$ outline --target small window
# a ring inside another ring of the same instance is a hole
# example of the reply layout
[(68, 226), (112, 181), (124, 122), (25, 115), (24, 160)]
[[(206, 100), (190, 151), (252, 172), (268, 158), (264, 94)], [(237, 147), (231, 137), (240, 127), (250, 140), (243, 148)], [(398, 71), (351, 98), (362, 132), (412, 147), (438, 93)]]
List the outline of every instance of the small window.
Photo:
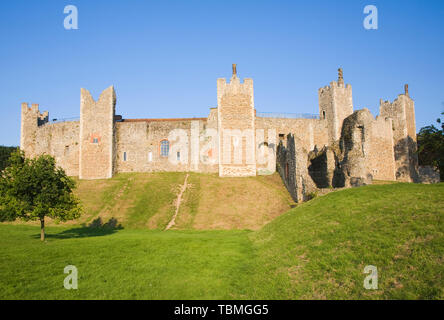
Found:
[(151, 150), (148, 154), (148, 162), (152, 162), (152, 153)]
[(180, 161), (180, 152), (177, 152), (177, 161)]
[(160, 149), (160, 153), (162, 157), (168, 157), (169, 153), (169, 141), (167, 140), (162, 140), (161, 142)]
[(125, 152), (123, 152), (123, 161), (127, 161), (127, 153)]
[(98, 138), (93, 138), (93, 142), (94, 144), (98, 144)]
[(322, 111), (322, 116), (324, 120), (326, 118), (326, 114), (325, 111)]

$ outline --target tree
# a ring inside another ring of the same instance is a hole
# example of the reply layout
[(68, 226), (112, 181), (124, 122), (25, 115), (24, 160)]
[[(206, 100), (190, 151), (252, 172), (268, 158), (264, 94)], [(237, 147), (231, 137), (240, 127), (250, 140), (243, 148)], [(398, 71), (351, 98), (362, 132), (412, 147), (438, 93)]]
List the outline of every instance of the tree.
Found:
[[(439, 169), (441, 181), (444, 181), (444, 123), (439, 117), (436, 122), (440, 125), (441, 129), (436, 128), (432, 123), (432, 125), (421, 128), (417, 135), (418, 151), (418, 160), (420, 165), (429, 165)], [(444, 115), (443, 111), (440, 115)]]
[(6, 167), (7, 163), (8, 160), (12, 152), (13, 152), (18, 148), (16, 147), (12, 147), (0, 146), (0, 171), (1, 171)]
[(41, 230), (41, 240), (44, 241), (45, 235), (45, 217), (49, 217), (57, 221), (65, 221), (75, 219), (80, 217), (82, 211), (79, 200), (73, 193), (75, 186), (75, 182), (69, 177), (66, 174), (62, 168), (56, 166), (55, 159), (48, 155), (42, 155), (36, 158), (31, 159), (25, 158), (24, 153), (18, 149), (10, 155), (9, 164), (0, 174), (0, 222), (5, 221), (14, 221), (19, 218), (25, 221), (31, 221), (40, 220)]

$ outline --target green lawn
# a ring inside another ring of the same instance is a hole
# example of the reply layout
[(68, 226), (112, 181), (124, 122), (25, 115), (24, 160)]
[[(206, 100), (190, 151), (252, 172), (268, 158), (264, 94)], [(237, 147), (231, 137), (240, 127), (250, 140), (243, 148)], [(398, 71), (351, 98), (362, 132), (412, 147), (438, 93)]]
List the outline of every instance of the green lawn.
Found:
[[(444, 184), (435, 185), (397, 184), (376, 185), (338, 191), (316, 198), (289, 211), (257, 231), (185, 231), (177, 230), (163, 231), (138, 229), (96, 229), (77, 226), (47, 228), (47, 242), (39, 242), (39, 227), (24, 225), (0, 225), (0, 299), (271, 299), (444, 299)], [(362, 285), (365, 277), (363, 270), (366, 265), (377, 265), (379, 274), (379, 290), (365, 290)], [(79, 271), (79, 289), (69, 291), (63, 288), (64, 270), (65, 265), (75, 265)]]

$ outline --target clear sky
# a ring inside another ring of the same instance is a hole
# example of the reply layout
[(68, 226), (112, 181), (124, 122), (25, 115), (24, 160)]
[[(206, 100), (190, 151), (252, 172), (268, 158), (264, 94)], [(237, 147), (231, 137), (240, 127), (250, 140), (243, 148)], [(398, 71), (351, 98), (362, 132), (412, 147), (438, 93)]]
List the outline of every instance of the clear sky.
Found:
[[(357, 0), (339, 1), (274, 1), (246, 0), (202, 1), (184, 0), (180, 1), (54, 0), (13, 0), (0, 3), (0, 145), (18, 145), (20, 137), (20, 102), (39, 103), (41, 110), (48, 110), (51, 118), (79, 117), (80, 87), (89, 89), (96, 100), (104, 88), (114, 84), (117, 94), (116, 113), (128, 118), (203, 117), (208, 115), (208, 108), (216, 105), (216, 78), (231, 76), (231, 63), (237, 63), (238, 76), (253, 78), (257, 112), (318, 113), (318, 89), (337, 79), (337, 67), (343, 67), (345, 82), (352, 85), (355, 110), (367, 107), (374, 115), (378, 114), (379, 98), (392, 101), (403, 91), (403, 84), (408, 83), (411, 97), (415, 100), (417, 130), (434, 122), (444, 108), (444, 1), (419, 1), (407, 0), (361, 1)], [(364, 7), (370, 4), (378, 7), (378, 30), (367, 30), (363, 28)], [(65, 30), (63, 24), (65, 18), (64, 7), (71, 4), (78, 7), (78, 30)]]

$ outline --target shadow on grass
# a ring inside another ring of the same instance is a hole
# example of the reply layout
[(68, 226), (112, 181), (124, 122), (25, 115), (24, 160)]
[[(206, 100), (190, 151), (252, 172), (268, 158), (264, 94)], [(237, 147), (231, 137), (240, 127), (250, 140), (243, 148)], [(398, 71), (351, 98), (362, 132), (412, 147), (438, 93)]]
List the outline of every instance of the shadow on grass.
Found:
[[(115, 233), (119, 230), (123, 229), (122, 225), (118, 223), (117, 219), (113, 218), (104, 223), (100, 217), (91, 222), (90, 224), (84, 224), (80, 227), (72, 228), (61, 232), (56, 234), (46, 234), (44, 238), (51, 239), (66, 239), (75, 238), (92, 237), (109, 235)], [(33, 238), (40, 238), (40, 235), (34, 235)]]

